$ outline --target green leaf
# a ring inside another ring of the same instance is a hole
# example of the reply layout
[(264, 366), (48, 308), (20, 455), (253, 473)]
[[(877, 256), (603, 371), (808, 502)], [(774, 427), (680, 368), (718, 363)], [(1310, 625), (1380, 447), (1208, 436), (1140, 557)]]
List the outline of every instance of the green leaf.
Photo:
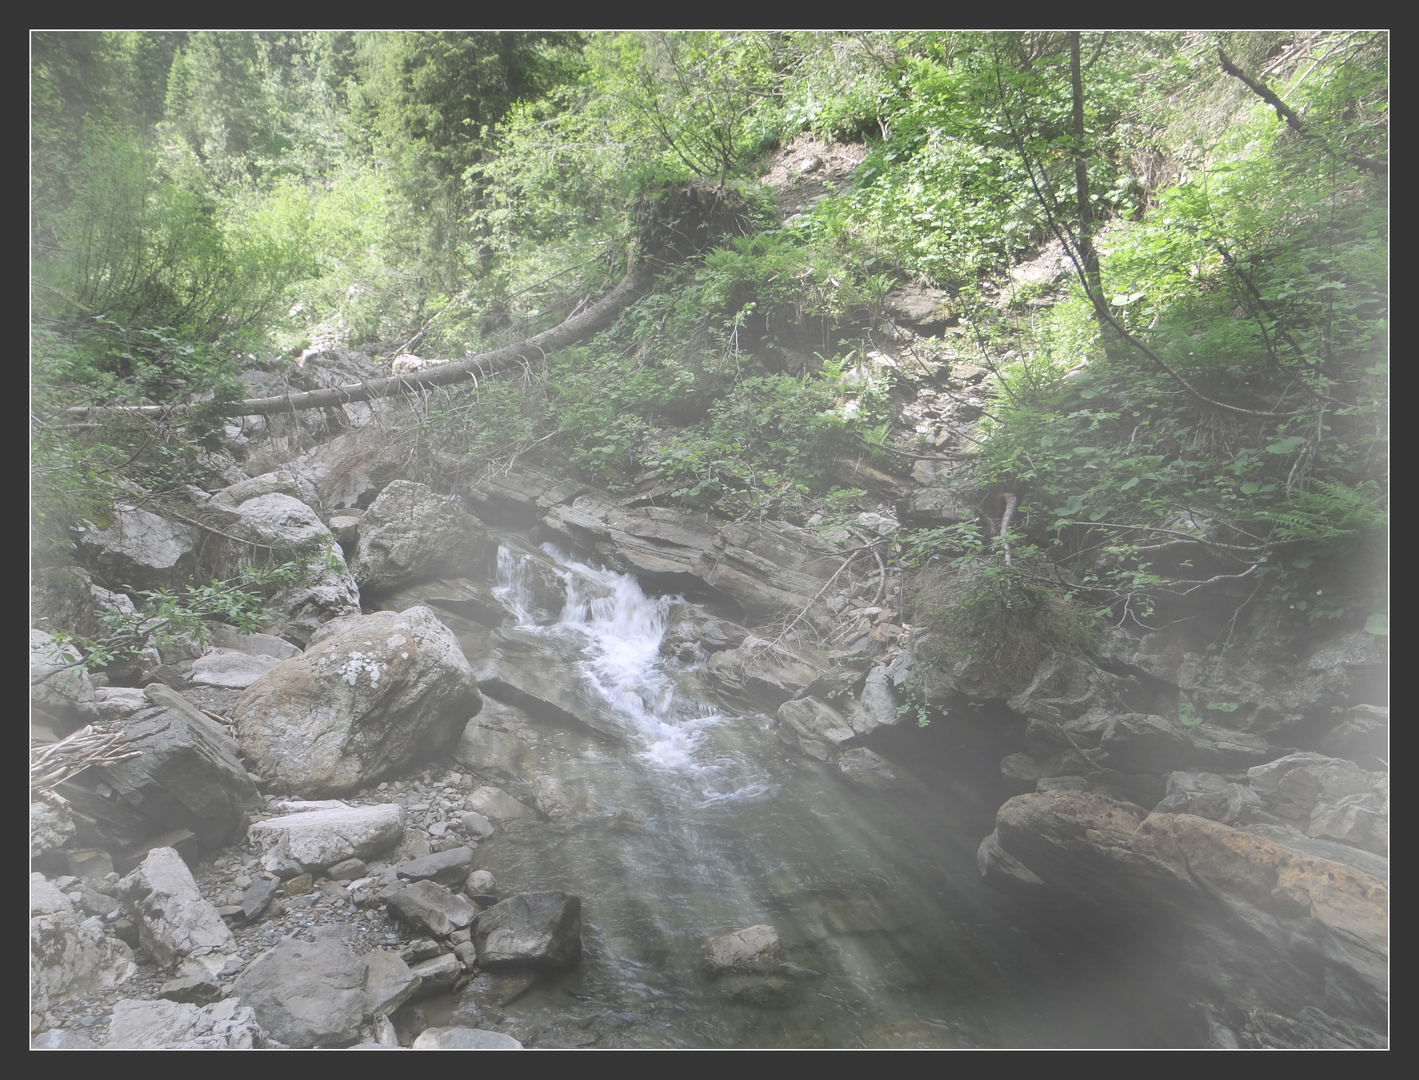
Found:
[(1363, 628), (1366, 633), (1378, 636), (1389, 636), (1387, 612), (1375, 612), (1369, 616)]

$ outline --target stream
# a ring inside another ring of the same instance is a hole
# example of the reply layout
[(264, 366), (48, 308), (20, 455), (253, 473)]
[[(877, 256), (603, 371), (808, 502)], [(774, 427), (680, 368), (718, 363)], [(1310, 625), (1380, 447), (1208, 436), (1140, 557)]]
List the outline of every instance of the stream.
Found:
[[(647, 596), (634, 578), (576, 561), (552, 548), (534, 553), (503, 543), (496, 594), (517, 614), (517, 632), (542, 637), (579, 665), (582, 688), (616, 724), (612, 739), (566, 726), (528, 725), (538, 768), (587, 796), (591, 812), (501, 831), (477, 848), (475, 865), (493, 871), (504, 892), (560, 889), (582, 897), (584, 955), (575, 971), (543, 977), (508, 1001), (469, 991), (422, 1005), (429, 1023), (495, 1026), (529, 1045), (629, 1047), (1069, 1047), (1186, 1045), (1187, 1016), (1167, 995), (1167, 945), (1076, 940), (1060, 918), (1046, 923), (979, 881), (975, 850), (1008, 796), (997, 766), (1008, 746), (942, 721), (923, 731), (909, 720), (872, 745), (897, 775), (891, 783), (868, 787), (777, 742), (768, 715), (743, 712), (716, 700), (694, 664), (660, 655), (660, 641), (677, 598)], [(759, 924), (772, 925), (782, 940), (784, 967), (770, 974), (712, 976), (701, 955), (710, 934)], [(553, 559), (567, 584), (561, 612), (539, 611), (525, 580), (530, 559)]]

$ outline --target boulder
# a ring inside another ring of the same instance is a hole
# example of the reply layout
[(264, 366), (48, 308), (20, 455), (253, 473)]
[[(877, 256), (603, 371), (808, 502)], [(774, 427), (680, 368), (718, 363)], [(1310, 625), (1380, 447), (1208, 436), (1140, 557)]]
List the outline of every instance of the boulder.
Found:
[(83, 658), (78, 649), (72, 645), (60, 645), (53, 636), (31, 628), (29, 676), (31, 704), (37, 715), (47, 717), (54, 722), (57, 734), (65, 734), (98, 718), (95, 689), (85, 669), (79, 665)]
[(295, 813), (254, 823), (248, 831), (248, 839), (261, 853), (262, 866), (267, 870), (287, 877), (324, 869), (349, 858), (374, 856), (392, 849), (403, 838), (406, 822), (405, 809), (399, 804), (384, 804), (368, 807), (335, 806)]
[(120, 894), (125, 911), (138, 927), (140, 940), (155, 962), (171, 971), (186, 957), (200, 957), (222, 952), (233, 944), (232, 934), (213, 905), (204, 899), (187, 865), (176, 851), (170, 848), (158, 848), (149, 853), (143, 863), (120, 882)]
[(152, 706), (135, 714), (123, 725), (129, 747), (139, 755), (124, 760), (94, 765), (59, 785), (56, 790), (70, 803), (80, 842), (113, 851), (136, 847), (150, 838), (176, 830), (189, 830), (203, 849), (217, 848), (239, 837), (246, 828), (245, 802), (255, 785), (237, 757), (237, 746), (226, 730), (168, 687), (155, 685), (144, 692)]
[(242, 748), (262, 775), (297, 795), (320, 797), (350, 792), (420, 756), (446, 751), (482, 705), (477, 684), (454, 636), (426, 608), (416, 607), (402, 613), (382, 612), (343, 621), (303, 655), (284, 662), (244, 692), (233, 708)]
[(286, 1046), (297, 1048), (348, 1046), (357, 1040), (365, 1003), (366, 964), (351, 949), (332, 937), (309, 942), (287, 937), (256, 958), (234, 981), (232, 995), (253, 1009), (261, 1027)]
[(474, 935), (479, 965), (488, 968), (523, 967), (548, 968), (575, 967), (581, 956), (581, 902), (579, 897), (561, 892), (541, 892), (515, 895), (492, 906), (478, 917)]
[[(1388, 891), (1384, 883), (1360, 871), (1196, 816), (1154, 813), (1083, 791), (1051, 791), (1011, 798), (997, 813), (998, 845), (1042, 880), (1051, 892), (1092, 915), (1095, 931), (1117, 941), (1120, 934), (1139, 933), (1179, 951), (1186, 993), (1228, 1015), (1248, 1015), (1258, 1009), (1298, 1019), (1304, 1015), (1318, 1017), (1311, 1030), (1323, 1033), (1357, 1025), (1382, 1041), (1388, 1014)], [(1351, 1044), (1322, 1034), (1319, 1046)]]
[(177, 589), (197, 570), (197, 531), (183, 523), (173, 521), (147, 510), (121, 505), (114, 508), (111, 523), (104, 529), (89, 522), (79, 527), (76, 547), (79, 560), (110, 586), (138, 590)]
[(407, 924), (441, 937), (469, 926), (478, 915), (478, 909), (464, 897), (431, 880), (421, 880), (406, 884), (390, 894), (387, 901), (391, 911)]
[(488, 552), (487, 531), (481, 523), (424, 485), (405, 480), (397, 480), (388, 485), (361, 518), (357, 527), (359, 542), (349, 567), (361, 589), (374, 592), (391, 588), (427, 574), (465, 574), (485, 563)]

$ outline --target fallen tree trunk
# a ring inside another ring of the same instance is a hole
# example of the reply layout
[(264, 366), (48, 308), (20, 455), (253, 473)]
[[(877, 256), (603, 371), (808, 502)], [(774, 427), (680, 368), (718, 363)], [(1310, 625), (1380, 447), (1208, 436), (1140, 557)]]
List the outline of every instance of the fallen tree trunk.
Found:
[(478, 379), (544, 359), (548, 353), (589, 337), (610, 325), (621, 312), (648, 292), (654, 279), (654, 264), (648, 260), (638, 260), (618, 285), (599, 302), (545, 332), (506, 347), (459, 361), (423, 368), (417, 372), (318, 390), (230, 402), (219, 408), (211, 402), (168, 405), (74, 407), (65, 411), (74, 415), (126, 415), (166, 419), (182, 417), (200, 406), (208, 416), (215, 412), (232, 416), (270, 416), (341, 405)]

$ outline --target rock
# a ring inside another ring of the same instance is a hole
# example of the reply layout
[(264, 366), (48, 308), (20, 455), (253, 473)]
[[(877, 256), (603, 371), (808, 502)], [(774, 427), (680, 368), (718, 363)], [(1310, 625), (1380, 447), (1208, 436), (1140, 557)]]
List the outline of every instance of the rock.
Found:
[(59, 785), (56, 789), (71, 805), (80, 842), (108, 850), (131, 849), (156, 836), (179, 830), (190, 830), (203, 850), (218, 847), (240, 836), (246, 826), (245, 802), (254, 789), (251, 779), (236, 756), (237, 745), (223, 727), (207, 717), (170, 688), (155, 685), (144, 692), (154, 706), (133, 715), (123, 728), (137, 756), (120, 761), (94, 765)]
[(135, 590), (178, 589), (197, 569), (197, 532), (187, 525), (169, 520), (157, 514), (131, 506), (116, 506), (111, 523), (103, 530), (89, 522), (80, 527), (76, 550), (79, 560), (109, 585)]
[(262, 775), (297, 795), (324, 796), (350, 792), (420, 756), (445, 751), (482, 706), (477, 684), (454, 636), (425, 607), (401, 613), (385, 612), (344, 620), (304, 654), (284, 662), (240, 695), (233, 711), (243, 749)]
[(465, 650), (473, 658), (471, 667), (479, 685), (489, 696), (524, 710), (533, 718), (619, 740), (626, 738), (623, 725), (612, 706), (581, 676), (582, 644), (566, 638), (548, 636), (508, 626), (463, 641)]
[(1351, 759), (1367, 769), (1387, 768), (1389, 756), (1389, 708), (1371, 705), (1358, 705), (1348, 709), (1342, 722), (1322, 739), (1318, 750), (1329, 756)]
[(459, 846), (416, 859), (408, 860), (397, 865), (394, 870), (400, 879), (409, 881), (430, 880), (446, 886), (461, 886), (470, 873), (474, 851), (471, 847)]
[(537, 812), (497, 787), (484, 786), (477, 789), (465, 799), (465, 804), (475, 811), (496, 823), (504, 826), (529, 822), (537, 820)]
[[(530, 747), (523, 740), (489, 725), (484, 715), (469, 720), (453, 752), (454, 760), (479, 773), (514, 780), (522, 778), (532, 764)], [(480, 688), (486, 688), (486, 684), (480, 683)]]
[(214, 493), (211, 501), (219, 506), (234, 509), (244, 502), (270, 494), (279, 494), (312, 506), (317, 505), (318, 496), (314, 485), (306, 478), (288, 470), (280, 469), (236, 482)]
[(159, 848), (149, 853), (143, 863), (120, 882), (119, 889), (125, 912), (137, 923), (141, 942), (156, 963), (171, 972), (184, 957), (200, 957), (224, 951), (232, 945), (232, 935), (214, 906), (203, 898), (187, 865), (173, 848)]
[(581, 902), (579, 897), (561, 892), (542, 892), (515, 895), (494, 905), (479, 916), (473, 936), (480, 966), (489, 968), (512, 967), (564, 968), (576, 966), (581, 954)]
[(79, 650), (72, 645), (60, 646), (52, 635), (32, 629), (30, 633), (30, 657), (29, 672), (31, 705), (37, 712), (53, 719), (57, 723), (56, 735), (63, 735), (98, 718), (95, 689), (84, 667), (71, 666), (83, 660)]
[(463, 974), (463, 965), (455, 954), (443, 953), (437, 956), (413, 965), (410, 972), (420, 979), (420, 984), (414, 995), (414, 999), (421, 999), (443, 993), (451, 989)]
[(564, 781), (543, 774), (536, 777), (533, 782), (533, 796), (538, 810), (553, 820), (561, 820), (597, 814), (602, 810), (590, 797), (583, 784), (576, 781)]
[(426, 574), (449, 573), (456, 575), (466, 573), (485, 562), (488, 552), (487, 532), (480, 522), (440, 497), (425, 485), (399, 479), (388, 485), (362, 516), (358, 525), (359, 542), (351, 563), (351, 571), (363, 591), (385, 590)]
[[(278, 624), (281, 635), (303, 644), (310, 641), (316, 630), (330, 620), (359, 613), (359, 591), (333, 535), (309, 505), (287, 495), (271, 493), (245, 501), (236, 509), (237, 520), (227, 525), (226, 532), (281, 550), (315, 547), (319, 552), (308, 559), (306, 579), (281, 589), (271, 598), (270, 607), (284, 614)], [(227, 542), (234, 548), (228, 559), (242, 560), (246, 555), (234, 541)]]
[(767, 701), (776, 705), (792, 698), (809, 686), (825, 666), (821, 657), (800, 655), (779, 645), (772, 648), (766, 640), (750, 636), (740, 647), (715, 653), (705, 667), (705, 675), (712, 682), (731, 695), (760, 702)]
[(484, 839), (494, 834), (494, 827), (487, 817), (475, 811), (467, 811), (459, 817), (460, 826), (466, 835), (478, 839)]
[(870, 787), (891, 787), (897, 779), (886, 760), (866, 747), (854, 747), (843, 751), (836, 762), (839, 769), (847, 778)]
[(1350, 761), (1308, 752), (1288, 755), (1247, 771), (1251, 790), (1259, 796), (1263, 807), (1245, 820), (1295, 822), (1311, 836), (1341, 840), (1381, 855), (1388, 856), (1389, 775), (1368, 772)]
[(408, 964), (396, 953), (375, 949), (365, 955), (367, 971), (364, 989), (364, 1013), (376, 1017), (386, 1016), (410, 999), (423, 980), (412, 972)]
[(32, 860), (47, 852), (60, 849), (75, 835), (75, 829), (69, 804), (61, 798), (34, 798), (30, 803), (30, 856)]
[(193, 661), (190, 677), (193, 684), (236, 689), (244, 689), (258, 680), (282, 661), (273, 656), (254, 655), (233, 650), (215, 649)]
[(862, 690), (848, 716), (848, 724), (858, 736), (868, 736), (879, 727), (896, 725), (901, 720), (889, 673), (885, 667), (874, 666), (868, 673)]
[(32, 874), (30, 880), (30, 991), (31, 1031), (38, 1026), (40, 1018), (54, 1005), (71, 998), (109, 990), (127, 980), (137, 969), (132, 952), (126, 944), (105, 934), (99, 917), (82, 918), (74, 910), (66, 895), (38, 874)]
[(403, 838), (406, 822), (405, 808), (398, 804), (383, 804), (365, 807), (349, 807), (342, 804), (273, 818), (253, 824), (248, 831), (248, 839), (261, 853), (262, 866), (269, 871), (286, 876), (323, 869), (345, 859), (378, 855), (390, 850)]
[(776, 930), (771, 926), (759, 924), (747, 928), (719, 933), (706, 940), (702, 949), (704, 959), (714, 974), (777, 968), (783, 952), (781, 940)]
[(412, 1049), (523, 1049), (522, 1044), (506, 1034), (480, 1029), (457, 1027), (445, 1028), (436, 1027), (427, 1029), (418, 1036), (412, 1044)]
[(111, 1049), (244, 1049), (261, 1047), (263, 1043), (253, 1008), (241, 1006), (236, 996), (204, 1006), (166, 1001), (119, 1001), (114, 1005), (106, 1048)]
[(1097, 931), (1112, 937), (1131, 928), (1173, 943), (1183, 953), (1180, 970), (1188, 973), (1188, 991), (1221, 1011), (1263, 1009), (1294, 1017), (1303, 1009), (1316, 1009), (1330, 1018), (1327, 1024), (1356, 1024), (1383, 1033), (1388, 1007), (1388, 890), (1383, 883), (1350, 867), (1316, 858), (1211, 821), (1187, 815), (1153, 814), (1088, 793), (1060, 791), (1015, 797), (996, 815), (999, 845), (1069, 901), (1094, 914)]
[(779, 707), (776, 716), (779, 723), (786, 725), (804, 738), (824, 742), (840, 748), (858, 736), (840, 712), (818, 698), (808, 697), (788, 701)]
[(253, 1009), (262, 1028), (288, 1047), (346, 1046), (359, 1039), (359, 1026), (364, 1013), (366, 964), (347, 947), (335, 938), (323, 938), (312, 943), (286, 937), (258, 957), (234, 980), (232, 994)]
[(977, 515), (971, 501), (972, 497), (979, 498), (978, 493), (962, 486), (917, 488), (895, 505), (895, 515), (903, 528), (939, 528), (974, 521)]
[(435, 935), (441, 937), (468, 926), (479, 913), (467, 899), (432, 881), (424, 880), (410, 883), (395, 890), (388, 898), (389, 908), (405, 922), (416, 928), (422, 928)]
[(677, 657), (688, 662), (695, 660), (701, 651), (706, 655), (739, 647), (750, 634), (750, 630), (736, 623), (713, 616), (696, 605), (676, 604), (671, 610), (660, 646), (660, 653)]

